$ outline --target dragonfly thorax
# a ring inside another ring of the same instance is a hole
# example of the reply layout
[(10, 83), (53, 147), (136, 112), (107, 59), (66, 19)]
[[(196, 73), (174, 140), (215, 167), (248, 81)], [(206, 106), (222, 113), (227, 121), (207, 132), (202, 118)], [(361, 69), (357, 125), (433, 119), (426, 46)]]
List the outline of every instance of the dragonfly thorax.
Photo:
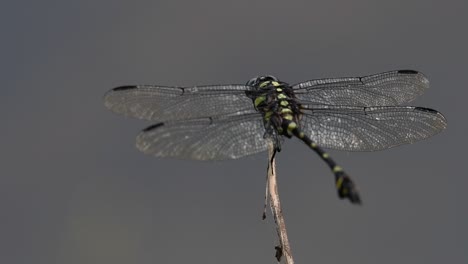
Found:
[(253, 78), (246, 84), (253, 84), (253, 90), (249, 95), (253, 102), (255, 109), (261, 113), (263, 117), (264, 124), (266, 131), (265, 135), (268, 136), (279, 137), (283, 136), (290, 137), (292, 136), (292, 126), (296, 127), (299, 120), (300, 108), (299, 104), (296, 101), (293, 90), (289, 84), (279, 81), (276, 77), (270, 76), (263, 76), (261, 77)]

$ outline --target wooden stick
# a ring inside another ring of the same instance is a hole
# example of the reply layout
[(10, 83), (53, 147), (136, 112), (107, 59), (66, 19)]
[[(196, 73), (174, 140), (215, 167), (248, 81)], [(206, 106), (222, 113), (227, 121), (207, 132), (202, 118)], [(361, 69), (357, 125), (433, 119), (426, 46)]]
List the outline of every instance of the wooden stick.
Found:
[(270, 202), (270, 206), (276, 226), (276, 230), (279, 238), (280, 246), (275, 247), (276, 251), (276, 257), (279, 263), (281, 261), (281, 257), (284, 256), (285, 262), (287, 264), (293, 264), (294, 262), (291, 251), (287, 235), (286, 227), (281, 208), (277, 185), (276, 177), (275, 158), (275, 149), (274, 145), (271, 140), (268, 145), (268, 151), (269, 155), (268, 164), (268, 170), (267, 183), (269, 192)]

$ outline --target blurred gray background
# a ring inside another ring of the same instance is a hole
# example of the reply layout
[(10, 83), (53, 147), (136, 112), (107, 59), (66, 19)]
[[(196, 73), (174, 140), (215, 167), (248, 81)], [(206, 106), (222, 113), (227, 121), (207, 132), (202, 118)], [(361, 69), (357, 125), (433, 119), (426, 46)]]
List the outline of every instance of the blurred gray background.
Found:
[(468, 93), (467, 82), (467, 1), (265, 1), (89, 1), (3, 1), (0, 9), (1, 47), (1, 80), (0, 253), (0, 263), (113, 263), (274, 263), (275, 232), (271, 216), (261, 222), (266, 168), (266, 153), (227, 162), (203, 162), (157, 159), (138, 152), (134, 146), (135, 135), (150, 123), (117, 116), (103, 107), (102, 96), (108, 89), (125, 84), (193, 85), (227, 83), (242, 83), (259, 74), (273, 74), (290, 83), (316, 78), (363, 75), (397, 69), (415, 69), (427, 74), (432, 87), (413, 104), (437, 109), (445, 115), (449, 125), (446, 131), (428, 140), (380, 152), (368, 153), (331, 152), (332, 157), (353, 176), (363, 194), (364, 206), (357, 207), (336, 197), (332, 174), (318, 156), (297, 140), (289, 140), (277, 157), (280, 193), (294, 257), (297, 263), (468, 263), (468, 217), (465, 192), (468, 183), (466, 167), (467, 131), (466, 105)]

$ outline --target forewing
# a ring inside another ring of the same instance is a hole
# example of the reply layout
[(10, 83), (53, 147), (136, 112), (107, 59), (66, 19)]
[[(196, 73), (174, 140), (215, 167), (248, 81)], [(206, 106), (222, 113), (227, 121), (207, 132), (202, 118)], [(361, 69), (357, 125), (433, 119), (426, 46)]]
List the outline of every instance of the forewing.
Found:
[(263, 136), (265, 132), (262, 117), (259, 113), (251, 113), (242, 115), (185, 120), (179, 121), (160, 123), (149, 127), (144, 130), (138, 135), (136, 144), (138, 149), (147, 154), (153, 155), (157, 157), (169, 157), (185, 159), (202, 160), (218, 160), (235, 159), (260, 152), (265, 151), (267, 147), (267, 143)]
[(385, 106), (398, 105), (409, 102), (413, 100), (424, 92), (429, 86), (429, 81), (422, 73), (411, 70), (400, 70), (398, 71), (391, 71), (363, 77), (354, 77), (336, 78), (320, 79), (303, 82), (292, 86), (298, 99), (318, 105), (335, 105), (358, 106)]
[(303, 114), (300, 120), (300, 126), (303, 132), (320, 145), (327, 148), (350, 151), (375, 151), (389, 148), (404, 144), (409, 144), (427, 138), (436, 134), (445, 129), (447, 124), (445, 119), (441, 113), (431, 109), (419, 107), (387, 107), (329, 107), (314, 109), (304, 109)]
[(186, 88), (148, 85), (141, 85), (139, 86), (124, 86), (115, 88), (106, 93), (104, 98), (105, 106), (116, 113), (136, 118), (155, 121), (178, 120), (207, 117), (217, 115), (239, 114), (243, 111), (253, 109), (253, 101), (246, 96), (246, 90), (251, 89), (247, 86), (241, 85), (217, 85), (193, 87)]

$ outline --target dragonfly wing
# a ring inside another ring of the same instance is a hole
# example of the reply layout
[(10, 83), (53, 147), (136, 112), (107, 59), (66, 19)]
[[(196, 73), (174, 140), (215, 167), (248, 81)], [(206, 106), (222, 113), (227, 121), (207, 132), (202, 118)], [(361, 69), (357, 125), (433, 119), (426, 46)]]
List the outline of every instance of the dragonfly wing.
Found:
[(327, 148), (350, 151), (375, 151), (389, 148), (404, 144), (409, 144), (432, 136), (440, 132), (446, 128), (447, 123), (442, 114), (434, 110), (422, 107), (398, 106), (356, 107), (344, 106), (340, 107), (336, 106), (322, 108), (304, 109), (300, 121), (300, 126), (303, 132), (320, 145)]
[(238, 114), (247, 109), (253, 109), (253, 104), (251, 99), (246, 96), (246, 90), (251, 89), (247, 86), (241, 85), (216, 85), (182, 88), (184, 87), (174, 87), (147, 85), (141, 85), (137, 86), (123, 86), (115, 88), (106, 93), (104, 99), (105, 106), (116, 113), (136, 118), (155, 121), (178, 120), (207, 117), (215, 115), (223, 115)]
[(202, 160), (216, 160), (235, 159), (267, 150), (267, 141), (263, 136), (265, 132), (261, 114), (257, 113), (250, 113), (241, 115), (194, 119), (160, 123), (149, 127), (145, 129), (138, 135), (136, 144), (138, 149), (147, 154), (151, 154), (158, 157), (169, 157), (185, 159)]
[(399, 105), (413, 100), (424, 92), (429, 86), (429, 81), (422, 73), (411, 70), (400, 70), (398, 71), (391, 71), (363, 77), (332, 78), (324, 79), (320, 79), (302, 82), (292, 86), (298, 99), (314, 103), (320, 105), (337, 105), (360, 106), (384, 106)]

